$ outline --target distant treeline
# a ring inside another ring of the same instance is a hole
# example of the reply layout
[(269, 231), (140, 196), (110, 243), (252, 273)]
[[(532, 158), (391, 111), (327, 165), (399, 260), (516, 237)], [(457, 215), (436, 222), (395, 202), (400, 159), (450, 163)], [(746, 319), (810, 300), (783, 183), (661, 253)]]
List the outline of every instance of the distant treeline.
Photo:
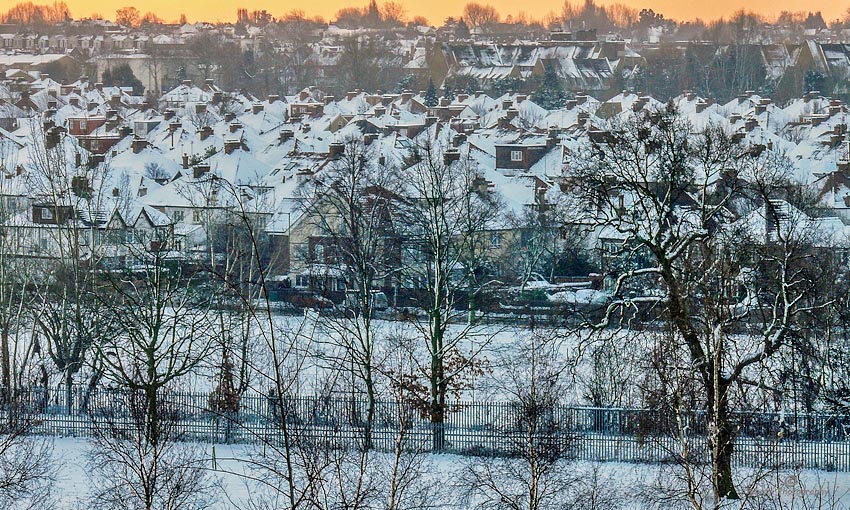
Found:
[(55, 2), (51, 4), (35, 4), (29, 1), (16, 4), (7, 11), (0, 15), (0, 22), (9, 24), (28, 25), (48, 25), (62, 22), (71, 19), (71, 12), (65, 2)]
[[(536, 20), (523, 12), (507, 14), (486, 3), (468, 2), (457, 16), (449, 17), (442, 21), (442, 27), (460, 24), (470, 29), (497, 29), (501, 26), (525, 26), (547, 30), (558, 29), (596, 28), (601, 31), (630, 31), (652, 28), (658, 28), (691, 38), (713, 40), (742, 26), (779, 26), (795, 29), (842, 28), (850, 26), (850, 11), (842, 18), (827, 22), (820, 12), (801, 11), (797, 12), (783, 11), (774, 19), (741, 9), (721, 19), (679, 22), (649, 8), (638, 9), (619, 3), (599, 5), (593, 0), (578, 2), (565, 0), (559, 12), (553, 11)], [(440, 20), (429, 20), (417, 13), (409, 13), (401, 2), (390, 0), (379, 4), (374, 0), (363, 7), (348, 6), (341, 9), (328, 21), (318, 16), (308, 17), (303, 10), (294, 9), (277, 17), (266, 10), (252, 10), (237, 6), (236, 23), (240, 25), (266, 25), (272, 23), (287, 24), (291, 23), (325, 25), (329, 22), (347, 28), (389, 28), (410, 25), (438, 25)], [(72, 19), (72, 14), (65, 2), (59, 1), (41, 5), (29, 1), (18, 3), (0, 14), (0, 23), (27, 25), (49, 25)], [(163, 24), (167, 22), (152, 12), (141, 14), (135, 7), (125, 6), (116, 9), (113, 19), (122, 25), (139, 26), (146, 24)], [(102, 14), (95, 13), (84, 19), (103, 18)], [(186, 23), (185, 14), (173, 23)]]

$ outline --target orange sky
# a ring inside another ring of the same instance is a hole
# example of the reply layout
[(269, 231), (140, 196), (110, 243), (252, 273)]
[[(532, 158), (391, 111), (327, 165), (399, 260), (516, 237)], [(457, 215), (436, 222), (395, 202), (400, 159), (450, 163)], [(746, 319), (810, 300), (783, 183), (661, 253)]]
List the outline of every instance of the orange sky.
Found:
[[(365, 5), (368, 0), (353, 0), (353, 4), (342, 0), (291, 0), (282, 2), (273, 0), (119, 0), (113, 2), (105, 2), (101, 0), (65, 0), (75, 17), (87, 17), (94, 12), (113, 19), (115, 8), (131, 4), (143, 12), (151, 11), (168, 21), (177, 19), (182, 12), (191, 20), (228, 21), (235, 20), (237, 6), (250, 9), (266, 9), (276, 17), (296, 8), (304, 10), (308, 15), (320, 15), (330, 19), (339, 8), (351, 5)], [(850, 4), (848, 0), (822, 0), (812, 1), (790, 0), (718, 0), (702, 1), (680, 0), (620, 0), (620, 2), (638, 8), (648, 7), (664, 14), (666, 18), (689, 19), (697, 17), (711, 19), (728, 15), (741, 7), (775, 17), (780, 11), (821, 10), (827, 22), (842, 16)], [(406, 6), (408, 15), (423, 15), (433, 23), (439, 24), (445, 17), (459, 14), (467, 0), (397, 0)], [(541, 17), (551, 11), (559, 11), (563, 0), (477, 0), (481, 3), (488, 3), (498, 8), (503, 15), (524, 11), (532, 17)], [(596, 0), (600, 4), (616, 3), (616, 1)], [(14, 0), (0, 0), (0, 4), (8, 2), (12, 4)], [(571, 0), (574, 4), (584, 0)]]

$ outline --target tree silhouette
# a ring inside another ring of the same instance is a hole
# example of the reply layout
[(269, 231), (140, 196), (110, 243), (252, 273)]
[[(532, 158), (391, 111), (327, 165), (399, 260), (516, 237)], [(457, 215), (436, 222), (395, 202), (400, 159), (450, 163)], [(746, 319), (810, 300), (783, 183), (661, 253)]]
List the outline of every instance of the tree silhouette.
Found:
[(123, 64), (115, 67), (106, 69), (102, 75), (102, 83), (106, 86), (132, 87), (133, 95), (141, 95), (144, 91), (144, 86), (140, 80), (136, 77), (128, 64)]
[(424, 99), (425, 106), (429, 107), (433, 107), (437, 106), (438, 102), (438, 98), (436, 89), (432, 79), (429, 79), (428, 87), (425, 94)]

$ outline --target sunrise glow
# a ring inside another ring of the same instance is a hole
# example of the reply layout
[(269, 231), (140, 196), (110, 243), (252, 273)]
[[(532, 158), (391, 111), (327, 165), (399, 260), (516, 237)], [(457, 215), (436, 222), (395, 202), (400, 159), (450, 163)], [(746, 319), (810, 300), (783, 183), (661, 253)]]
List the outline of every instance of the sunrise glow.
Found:
[[(190, 21), (234, 21), (237, 7), (268, 10), (273, 16), (281, 16), (295, 9), (302, 10), (309, 16), (321, 16), (330, 20), (339, 9), (350, 6), (360, 6), (366, 2), (344, 2), (337, 0), (316, 0), (308, 2), (274, 2), (267, 0), (188, 0), (181, 2), (166, 0), (142, 0), (121, 2), (106, 5), (98, 0), (68, 0), (67, 3), (75, 17), (87, 17), (93, 14), (98, 14), (108, 18), (114, 17), (114, 10), (125, 5), (133, 5), (141, 11), (150, 11), (167, 20), (176, 20), (184, 13)], [(711, 19), (726, 17), (743, 8), (773, 18), (783, 11), (821, 11), (825, 20), (830, 21), (844, 16), (848, 3), (835, 0), (802, 3), (798, 0), (752, 0), (742, 4), (739, 0), (720, 0), (712, 2), (694, 2), (674, 0), (625, 0), (618, 2), (637, 9), (650, 8), (662, 13), (668, 18), (686, 20), (698, 18)], [(447, 0), (407, 0), (402, 2), (409, 16), (423, 15), (433, 23), (439, 24), (446, 17), (459, 15), (465, 3)], [(562, 4), (556, 1), (494, 0), (487, 2), (495, 7), (505, 16), (522, 12), (531, 17), (540, 18), (551, 12), (559, 12)], [(616, 2), (601, 1), (597, 4), (606, 5)]]

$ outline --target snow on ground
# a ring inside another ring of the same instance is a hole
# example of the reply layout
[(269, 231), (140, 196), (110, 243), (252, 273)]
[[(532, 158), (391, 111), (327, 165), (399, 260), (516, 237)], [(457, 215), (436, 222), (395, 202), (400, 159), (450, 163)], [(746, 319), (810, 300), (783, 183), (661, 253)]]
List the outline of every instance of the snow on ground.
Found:
[[(564, 466), (564, 473), (576, 477), (571, 486), (578, 498), (594, 494), (602, 508), (629, 510), (652, 508), (680, 508), (668, 501), (662, 504), (651, 505), (645, 498), (647, 494), (658, 494), (658, 484), (680, 487), (683, 482), (675, 479), (669, 466), (617, 463), (603, 463), (575, 462)], [(786, 509), (830, 508), (835, 509), (850, 508), (850, 474), (811, 470), (774, 472), (761, 477), (760, 488), (752, 492), (752, 502), (742, 508), (756, 508), (756, 501), (769, 501), (782, 499)], [(235, 510), (244, 508), (250, 496), (256, 496), (263, 490), (243, 475), (252, 473), (244, 460), (250, 455), (252, 447), (223, 445), (200, 445), (211, 474), (221, 483), (215, 499), (208, 510)], [(83, 439), (59, 438), (54, 440), (54, 455), (59, 465), (59, 474), (54, 490), (57, 502), (53, 510), (75, 510), (81, 508), (94, 508), (85, 503), (90, 483), (86, 465), (89, 443)], [(506, 462), (447, 455), (424, 454), (426, 471), (423, 477), (436, 485), (441, 502), (434, 510), (467, 510), (474, 503), (462, 501), (459, 496), (463, 491), (460, 481), (463, 470), (471, 462)], [(743, 489), (754, 472), (738, 470), (739, 489)], [(724, 508), (741, 508), (738, 503)], [(576, 508), (589, 508), (582, 503)]]

